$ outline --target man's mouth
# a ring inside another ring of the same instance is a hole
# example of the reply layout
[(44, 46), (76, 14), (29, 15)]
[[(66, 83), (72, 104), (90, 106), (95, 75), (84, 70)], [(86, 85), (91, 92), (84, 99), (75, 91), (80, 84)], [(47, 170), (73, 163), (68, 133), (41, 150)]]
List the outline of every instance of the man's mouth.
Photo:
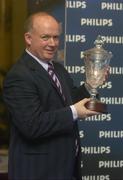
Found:
[(54, 54), (55, 52), (55, 50), (46, 50), (48, 54)]

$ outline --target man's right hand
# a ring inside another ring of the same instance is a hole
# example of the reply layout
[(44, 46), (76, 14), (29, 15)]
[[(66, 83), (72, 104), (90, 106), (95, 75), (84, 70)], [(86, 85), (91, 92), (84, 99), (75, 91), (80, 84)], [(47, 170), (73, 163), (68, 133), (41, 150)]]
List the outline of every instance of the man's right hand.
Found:
[(86, 98), (74, 104), (74, 106), (77, 112), (78, 117), (81, 118), (85, 118), (91, 116), (101, 114), (99, 112), (93, 111), (90, 110), (85, 107), (85, 105), (89, 100), (90, 102), (90, 98)]

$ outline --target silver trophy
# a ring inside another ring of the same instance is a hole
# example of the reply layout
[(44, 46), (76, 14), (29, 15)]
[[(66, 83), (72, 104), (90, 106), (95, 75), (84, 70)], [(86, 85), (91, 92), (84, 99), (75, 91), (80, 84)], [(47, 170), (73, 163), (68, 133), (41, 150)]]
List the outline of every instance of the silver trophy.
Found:
[(104, 83), (106, 74), (109, 67), (110, 60), (112, 57), (112, 53), (107, 51), (103, 49), (104, 42), (101, 36), (99, 35), (95, 41), (95, 43), (94, 41), (95, 47), (91, 49), (85, 51), (84, 54), (85, 69), (86, 75), (86, 85), (89, 90), (91, 98), (91, 100), (85, 104), (86, 107), (91, 110), (97, 111), (102, 113), (106, 113), (107, 112), (107, 108), (106, 104), (105, 104), (101, 102), (96, 98), (98, 93), (97, 90), (98, 87)]

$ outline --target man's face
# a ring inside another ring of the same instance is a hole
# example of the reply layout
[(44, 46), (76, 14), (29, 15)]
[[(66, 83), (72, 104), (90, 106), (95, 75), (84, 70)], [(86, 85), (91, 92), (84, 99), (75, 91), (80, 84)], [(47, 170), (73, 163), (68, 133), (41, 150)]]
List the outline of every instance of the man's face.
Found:
[(42, 60), (48, 61), (52, 60), (58, 48), (59, 44), (60, 29), (59, 25), (53, 18), (49, 17), (37, 17), (34, 21), (33, 26), (33, 30), (32, 28), (31, 32), (25, 33), (25, 40), (27, 45), (27, 49), (34, 55), (38, 58)]

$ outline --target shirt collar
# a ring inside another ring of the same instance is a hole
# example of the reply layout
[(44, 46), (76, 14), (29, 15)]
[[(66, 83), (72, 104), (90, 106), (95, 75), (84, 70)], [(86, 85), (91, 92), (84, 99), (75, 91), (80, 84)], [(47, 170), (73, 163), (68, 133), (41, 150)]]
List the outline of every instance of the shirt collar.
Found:
[(26, 49), (25, 51), (37, 61), (47, 72), (48, 70), (48, 63), (42, 60), (41, 60), (34, 55), (29, 51)]

